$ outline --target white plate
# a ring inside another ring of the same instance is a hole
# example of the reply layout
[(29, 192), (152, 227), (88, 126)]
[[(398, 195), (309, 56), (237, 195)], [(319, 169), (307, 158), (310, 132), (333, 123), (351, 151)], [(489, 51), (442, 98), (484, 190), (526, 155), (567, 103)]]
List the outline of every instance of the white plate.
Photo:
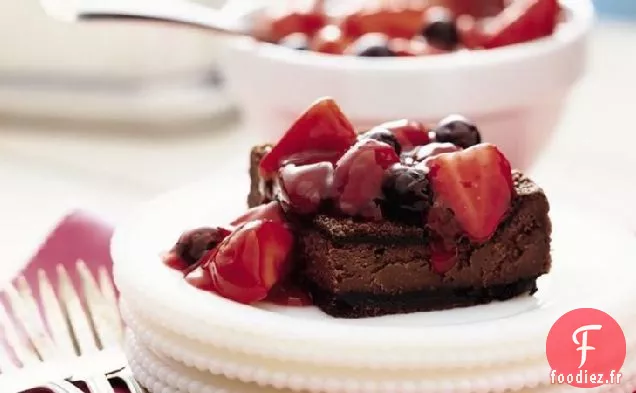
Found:
[[(287, 379), (278, 377), (276, 384), (277, 388), (232, 380), (189, 367), (168, 357), (160, 355), (143, 345), (133, 333), (129, 331), (126, 336), (126, 353), (135, 377), (138, 381), (148, 388), (151, 393), (169, 392), (180, 393), (287, 393), (300, 390), (299, 379)], [(459, 393), (490, 393), (495, 391), (507, 382), (515, 382), (514, 376), (506, 376), (502, 375), (493, 383), (459, 383), (440, 386), (436, 389), (425, 388), (417, 384), (411, 384), (405, 389), (396, 384), (380, 386), (378, 391), (382, 392), (399, 393), (405, 392), (414, 393), (432, 393), (438, 391), (442, 393), (454, 392)], [(571, 393), (581, 390), (564, 385), (543, 385), (530, 388), (516, 387), (515, 393)], [(636, 385), (636, 380), (624, 380), (620, 386), (606, 386), (596, 389), (589, 389), (590, 393), (596, 392), (631, 393)], [(371, 383), (364, 383), (356, 385), (350, 381), (348, 385), (349, 389), (336, 389), (324, 385), (322, 391), (330, 392), (335, 391), (340, 392), (351, 390), (357, 393), (371, 393), (377, 391), (371, 388), (378, 385)], [(302, 391), (310, 391), (320, 392), (320, 384), (317, 380), (310, 389)], [(282, 386), (292, 387), (286, 389)]]
[(636, 309), (628, 305), (636, 303), (636, 287), (632, 283), (636, 272), (636, 242), (633, 234), (586, 210), (571, 207), (572, 200), (552, 200), (554, 271), (538, 281), (539, 291), (533, 296), (481, 306), (438, 312), (420, 313), (354, 320), (332, 318), (314, 308), (299, 309), (290, 307), (246, 306), (191, 287), (175, 272), (162, 265), (158, 255), (170, 247), (183, 230), (200, 225), (224, 223), (244, 210), (247, 188), (228, 184), (219, 185), (207, 182), (165, 195), (148, 204), (125, 225), (117, 230), (113, 242), (116, 281), (125, 299), (148, 320), (176, 334), (213, 346), (289, 361), (299, 361), (332, 366), (402, 368), (452, 367), (517, 361), (544, 356), (545, 340), (552, 323), (567, 311), (582, 307), (599, 308), (611, 314), (623, 327), (630, 346), (635, 343)]

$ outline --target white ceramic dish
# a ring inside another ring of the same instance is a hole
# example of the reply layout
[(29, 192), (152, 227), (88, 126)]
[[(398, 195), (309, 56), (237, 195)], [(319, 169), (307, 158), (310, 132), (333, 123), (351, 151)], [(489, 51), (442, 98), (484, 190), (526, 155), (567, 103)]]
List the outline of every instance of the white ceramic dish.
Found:
[[(205, 182), (161, 197), (149, 204), (116, 231), (112, 246), (116, 282), (128, 307), (142, 323), (133, 323), (130, 327), (159, 334), (159, 339), (146, 338), (147, 342), (162, 343), (156, 349), (182, 362), (213, 373), (230, 374), (235, 378), (269, 384), (282, 375), (307, 387), (324, 378), (333, 367), (358, 371), (332, 377), (329, 382), (343, 391), (352, 392), (350, 380), (365, 381), (379, 369), (383, 370), (383, 379), (401, 385), (435, 384), (437, 380), (422, 380), (427, 371), (453, 368), (500, 367), (530, 363), (533, 373), (524, 373), (524, 383), (530, 386), (549, 371), (544, 359), (545, 338), (553, 322), (567, 311), (582, 307), (595, 307), (610, 313), (623, 326), (630, 348), (635, 345), (636, 310), (628, 306), (636, 300), (636, 289), (632, 283), (636, 270), (636, 243), (633, 234), (586, 210), (586, 214), (572, 207), (569, 199), (552, 199), (554, 271), (539, 280), (539, 290), (535, 295), (487, 305), (439, 312), (419, 313), (353, 320), (332, 318), (312, 307), (300, 308), (265, 305), (245, 306), (191, 287), (175, 272), (162, 265), (159, 255), (171, 245), (183, 230), (202, 225), (221, 225), (244, 211), (244, 200), (236, 195), (245, 195), (246, 190), (236, 186), (219, 192), (212, 182)], [(280, 369), (280, 361), (291, 366)], [(461, 383), (478, 383), (475, 378)], [(148, 326), (159, 327), (149, 331)]]
[(593, 24), (594, 12), (590, 0), (561, 0), (568, 16), (552, 36), (532, 42), (486, 51), (468, 51), (423, 58), (362, 58), (339, 56), (292, 50), (274, 45), (256, 42), (250, 38), (229, 39), (225, 41), (222, 59), (223, 71), (228, 81), (229, 91), (242, 106), (254, 129), (264, 133), (263, 139), (275, 140), (309, 104), (321, 96), (333, 96), (356, 125), (363, 128), (383, 121), (404, 118), (433, 122), (451, 113), (462, 113), (478, 122), (486, 139), (501, 146), (516, 167), (526, 169), (533, 161), (557, 125), (561, 111), (569, 92), (585, 70), (587, 38)]

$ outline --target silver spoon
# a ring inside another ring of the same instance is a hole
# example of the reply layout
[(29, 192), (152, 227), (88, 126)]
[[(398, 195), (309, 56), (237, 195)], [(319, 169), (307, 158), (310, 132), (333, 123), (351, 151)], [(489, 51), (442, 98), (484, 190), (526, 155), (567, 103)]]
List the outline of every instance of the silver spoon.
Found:
[(225, 34), (236, 35), (250, 35), (253, 16), (263, 8), (248, 0), (228, 1), (225, 6), (218, 10), (186, 0), (39, 0), (42, 6), (47, 14), (57, 19), (69, 22), (85, 20), (139, 20), (167, 22), (198, 27)]

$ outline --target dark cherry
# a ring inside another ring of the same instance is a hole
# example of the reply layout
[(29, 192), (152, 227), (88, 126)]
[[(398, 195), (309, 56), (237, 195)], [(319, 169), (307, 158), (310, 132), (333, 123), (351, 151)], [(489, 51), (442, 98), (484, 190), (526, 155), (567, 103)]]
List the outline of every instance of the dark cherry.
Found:
[(393, 147), (395, 151), (398, 155), (402, 153), (402, 148), (396, 136), (390, 131), (384, 128), (379, 127), (375, 127), (361, 135), (359, 139), (373, 139), (387, 144)]
[(381, 203), (382, 213), (386, 218), (403, 222), (415, 225), (422, 225), (424, 216), (429, 209), (432, 203), (432, 194), (426, 170), (418, 168), (405, 166), (401, 164), (395, 164), (385, 171), (382, 187), (382, 191), (384, 198)]
[(331, 192), (334, 173), (333, 165), (329, 162), (321, 162), (302, 166), (288, 165), (280, 169), (278, 179), (281, 202), (290, 207), (292, 211), (301, 214), (308, 214), (316, 212), (320, 206), (321, 202), (331, 196)]
[(215, 247), (226, 237), (231, 233), (228, 229), (220, 228), (203, 227), (184, 232), (180, 237), (176, 243), (173, 250), (176, 256), (183, 260), (188, 265), (193, 265), (199, 261), (207, 251)]
[(448, 9), (441, 7), (432, 7), (424, 14), (424, 26), (422, 32), (422, 36), (425, 37), (430, 45), (443, 50), (452, 50), (456, 48), (460, 41), (460, 38), (454, 16)]
[(381, 33), (369, 33), (360, 37), (350, 45), (346, 52), (361, 57), (391, 57), (397, 55), (389, 48), (389, 37)]
[(365, 218), (377, 220), (381, 219), (381, 213), (375, 201), (381, 194), (384, 170), (399, 161), (399, 157), (391, 146), (382, 142), (371, 139), (365, 139), (359, 141), (342, 156), (335, 166), (334, 177), (334, 189), (337, 193), (336, 207), (343, 213), (352, 216), (361, 216)]
[(437, 126), (433, 131), (436, 141), (444, 143), (444, 142), (451, 143), (462, 148), (467, 148), (481, 143), (482, 139), (477, 127), (473, 122), (460, 115), (450, 115), (439, 122)]
[(296, 50), (308, 50), (309, 48), (310, 41), (309, 37), (305, 34), (301, 32), (297, 32), (290, 34), (283, 38), (278, 44), (285, 47)]

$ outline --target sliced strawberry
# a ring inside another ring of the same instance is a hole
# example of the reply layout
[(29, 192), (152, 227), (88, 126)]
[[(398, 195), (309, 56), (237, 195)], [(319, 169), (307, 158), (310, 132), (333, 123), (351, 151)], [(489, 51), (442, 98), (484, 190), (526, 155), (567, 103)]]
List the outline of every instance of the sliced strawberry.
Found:
[(266, 204), (254, 207), (250, 209), (242, 215), (229, 224), (233, 226), (238, 226), (251, 221), (260, 220), (266, 220), (278, 222), (285, 222), (284, 216), (280, 205), (278, 201), (273, 201)]
[(551, 35), (557, 26), (560, 12), (560, 8), (557, 0), (515, 0), (499, 14), (488, 21), (485, 27), (485, 34), (486, 38), (483, 46), (488, 49), (519, 43), (526, 42), (543, 37)]
[(487, 240), (494, 232), (510, 206), (513, 190), (510, 164), (502, 153), (492, 144), (480, 144), (458, 152), (452, 153), (444, 153), (432, 158), (428, 163), (430, 170), (430, 179), (435, 196), (446, 206), (452, 210), (456, 219), (465, 231), (474, 241), (481, 242)]
[(213, 291), (226, 298), (245, 304), (250, 304), (265, 299), (271, 289), (287, 275), (289, 269), (290, 255), (293, 244), (293, 236), (287, 227), (279, 222), (258, 220), (249, 222), (238, 228), (215, 249), (204, 257), (209, 259), (205, 265), (209, 270), (209, 282), (204, 280), (205, 285), (209, 284)]
[(262, 176), (269, 178), (277, 172), (282, 163), (291, 156), (310, 151), (335, 152), (341, 155), (356, 142), (356, 134), (353, 126), (342, 112), (336, 102), (330, 98), (322, 98), (313, 104), (300, 116), (268, 154), (264, 156), (259, 165), (260, 172)]

